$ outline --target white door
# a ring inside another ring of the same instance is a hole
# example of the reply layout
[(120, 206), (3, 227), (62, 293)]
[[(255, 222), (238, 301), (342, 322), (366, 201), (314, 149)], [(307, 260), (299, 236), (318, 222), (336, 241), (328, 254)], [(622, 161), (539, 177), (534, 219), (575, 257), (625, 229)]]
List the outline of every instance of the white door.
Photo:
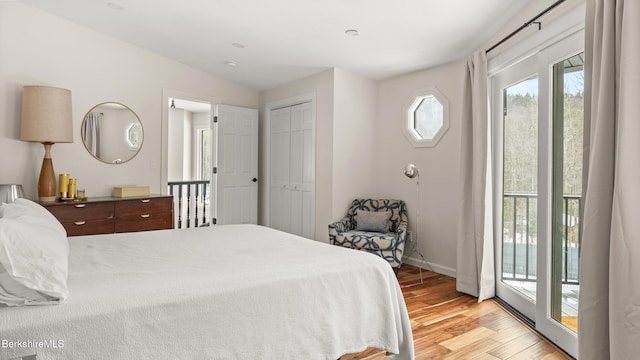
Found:
[(270, 114), (270, 223), (271, 227), (284, 231), (289, 232), (291, 227), (291, 214), (292, 210), (290, 206), (291, 198), (289, 179), (290, 175), (290, 162), (291, 150), (290, 146), (291, 138), (291, 107), (285, 107), (278, 109), (272, 110)]
[(315, 217), (314, 194), (314, 174), (315, 168), (313, 165), (313, 135), (312, 110), (311, 103), (304, 103), (291, 107), (291, 135), (290, 174), (291, 208), (291, 232), (307, 238), (313, 238), (315, 231), (314, 221)]
[(313, 107), (311, 102), (270, 110), (270, 163), (269, 167), (270, 181), (270, 226), (274, 228), (308, 238), (315, 238), (315, 178), (314, 125)]
[(214, 163), (213, 184), (215, 203), (213, 224), (235, 224), (246, 223), (257, 224), (258, 184), (258, 110), (224, 105), (216, 105), (213, 126), (216, 146), (212, 147)]

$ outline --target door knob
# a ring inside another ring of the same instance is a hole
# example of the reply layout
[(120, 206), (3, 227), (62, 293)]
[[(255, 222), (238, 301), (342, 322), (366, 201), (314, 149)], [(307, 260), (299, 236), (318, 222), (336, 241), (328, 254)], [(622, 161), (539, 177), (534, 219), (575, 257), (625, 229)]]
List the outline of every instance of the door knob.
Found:
[(252, 180), (253, 183), (254, 181), (254, 183), (258, 181), (258, 179), (254, 177)]

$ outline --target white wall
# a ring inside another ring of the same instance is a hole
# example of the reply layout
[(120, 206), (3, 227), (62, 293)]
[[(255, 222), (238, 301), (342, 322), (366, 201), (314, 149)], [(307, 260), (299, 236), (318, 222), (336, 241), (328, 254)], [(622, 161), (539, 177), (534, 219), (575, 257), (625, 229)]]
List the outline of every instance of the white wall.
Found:
[(187, 180), (192, 180), (192, 158), (193, 154), (192, 150), (193, 128), (193, 114), (189, 111), (184, 111), (183, 132), (183, 144), (182, 148), (183, 154), (183, 160), (182, 179), (186, 181)]
[(198, 175), (199, 161), (199, 153), (198, 142), (199, 130), (204, 129), (210, 128), (209, 112), (197, 112), (193, 113), (192, 145), (192, 179), (201, 180)]
[[(65, 172), (78, 179), (78, 186), (86, 189), (88, 196), (110, 195), (113, 186), (124, 184), (149, 185), (155, 194), (164, 191), (161, 187), (161, 120), (163, 108), (162, 97), (164, 88), (208, 98), (216, 98), (227, 104), (256, 108), (259, 104), (259, 92), (228, 81), (80, 26), (69, 21), (17, 2), (0, 2), (0, 155), (0, 183), (22, 183), (28, 198), (35, 198), (37, 181), (44, 152), (42, 144), (20, 142), (20, 126), (22, 91), (23, 85), (44, 85), (66, 88), (72, 91), (74, 135), (74, 143), (54, 145), (52, 151), (55, 173)], [(112, 165), (99, 162), (85, 150), (80, 137), (80, 128), (83, 115), (95, 105), (106, 101), (120, 102), (128, 106), (139, 115), (144, 129), (144, 143), (140, 152), (134, 159), (124, 164)]]
[[(406, 200), (409, 216), (409, 229), (415, 232), (417, 224), (416, 215), (419, 209), (418, 245), (420, 250), (433, 269), (442, 273), (454, 275), (456, 264), (456, 247), (459, 195), (460, 186), (459, 175), (460, 124), (463, 75), (463, 66), (461, 62), (453, 63), (385, 80), (378, 83), (377, 130), (379, 144), (376, 165), (381, 171), (377, 172), (378, 195), (385, 198), (394, 198)], [(434, 148), (415, 148), (403, 133), (406, 109), (420, 89), (436, 87), (449, 100), (449, 119), (450, 127)], [(420, 204), (416, 198), (416, 180), (405, 177), (402, 170), (408, 163), (415, 163), (420, 170)]]
[(184, 147), (183, 143), (184, 139), (184, 109), (169, 109), (168, 120), (168, 129), (169, 145), (167, 162), (168, 160), (168, 181), (183, 181), (184, 155)]
[[(261, 179), (267, 179), (267, 170), (265, 166), (268, 158), (267, 137), (266, 133), (268, 129), (265, 124), (265, 116), (267, 104), (292, 98), (311, 93), (315, 94), (316, 134), (316, 234), (315, 239), (328, 242), (328, 233), (327, 226), (331, 221), (333, 185), (332, 186), (333, 172), (332, 164), (333, 160), (334, 84), (334, 70), (331, 69), (309, 77), (262, 92), (261, 97), (259, 153), (259, 173)], [(267, 224), (266, 216), (269, 207), (267, 181), (260, 181), (259, 194), (259, 224)]]
[[(379, 173), (387, 171), (384, 167), (378, 166), (379, 153), (387, 147), (385, 143), (378, 142), (381, 137), (376, 126), (377, 88), (376, 82), (341, 69), (334, 69), (334, 112), (333, 135), (333, 182), (332, 221), (340, 220), (346, 213), (348, 207), (355, 198), (378, 198), (379, 194), (377, 185)], [(321, 224), (326, 230), (327, 224)]]

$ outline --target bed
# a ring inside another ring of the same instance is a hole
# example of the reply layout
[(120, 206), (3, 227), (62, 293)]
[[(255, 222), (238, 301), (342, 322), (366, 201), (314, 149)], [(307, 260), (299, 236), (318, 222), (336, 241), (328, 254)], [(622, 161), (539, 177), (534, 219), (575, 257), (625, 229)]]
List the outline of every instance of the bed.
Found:
[(68, 289), (71, 296), (57, 305), (0, 307), (0, 359), (11, 359), (36, 353), (39, 359), (337, 359), (344, 354), (358, 352), (370, 347), (386, 350), (393, 359), (414, 359), (411, 327), (403, 297), (394, 273), (386, 261), (371, 254), (328, 245), (257, 225), (225, 225), (203, 228), (87, 236), (69, 238)]

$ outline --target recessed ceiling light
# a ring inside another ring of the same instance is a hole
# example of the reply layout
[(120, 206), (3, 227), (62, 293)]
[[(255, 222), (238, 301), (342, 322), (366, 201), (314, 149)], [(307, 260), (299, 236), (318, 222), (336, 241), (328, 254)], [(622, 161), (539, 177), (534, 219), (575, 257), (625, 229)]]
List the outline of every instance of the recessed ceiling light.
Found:
[(107, 3), (107, 6), (112, 9), (117, 10), (124, 10), (124, 6), (121, 5), (121, 4), (114, 2), (111, 2)]
[(240, 43), (235, 42), (231, 44), (233, 45), (232, 46), (236, 47), (237, 48), (245, 48), (245, 46), (244, 45)]
[(224, 64), (231, 67), (235, 67), (237, 66), (237, 62), (232, 60), (228, 60), (224, 62)]
[(349, 36), (358, 36), (360, 34), (358, 30), (354, 29), (349, 29), (345, 31), (345, 34)]

